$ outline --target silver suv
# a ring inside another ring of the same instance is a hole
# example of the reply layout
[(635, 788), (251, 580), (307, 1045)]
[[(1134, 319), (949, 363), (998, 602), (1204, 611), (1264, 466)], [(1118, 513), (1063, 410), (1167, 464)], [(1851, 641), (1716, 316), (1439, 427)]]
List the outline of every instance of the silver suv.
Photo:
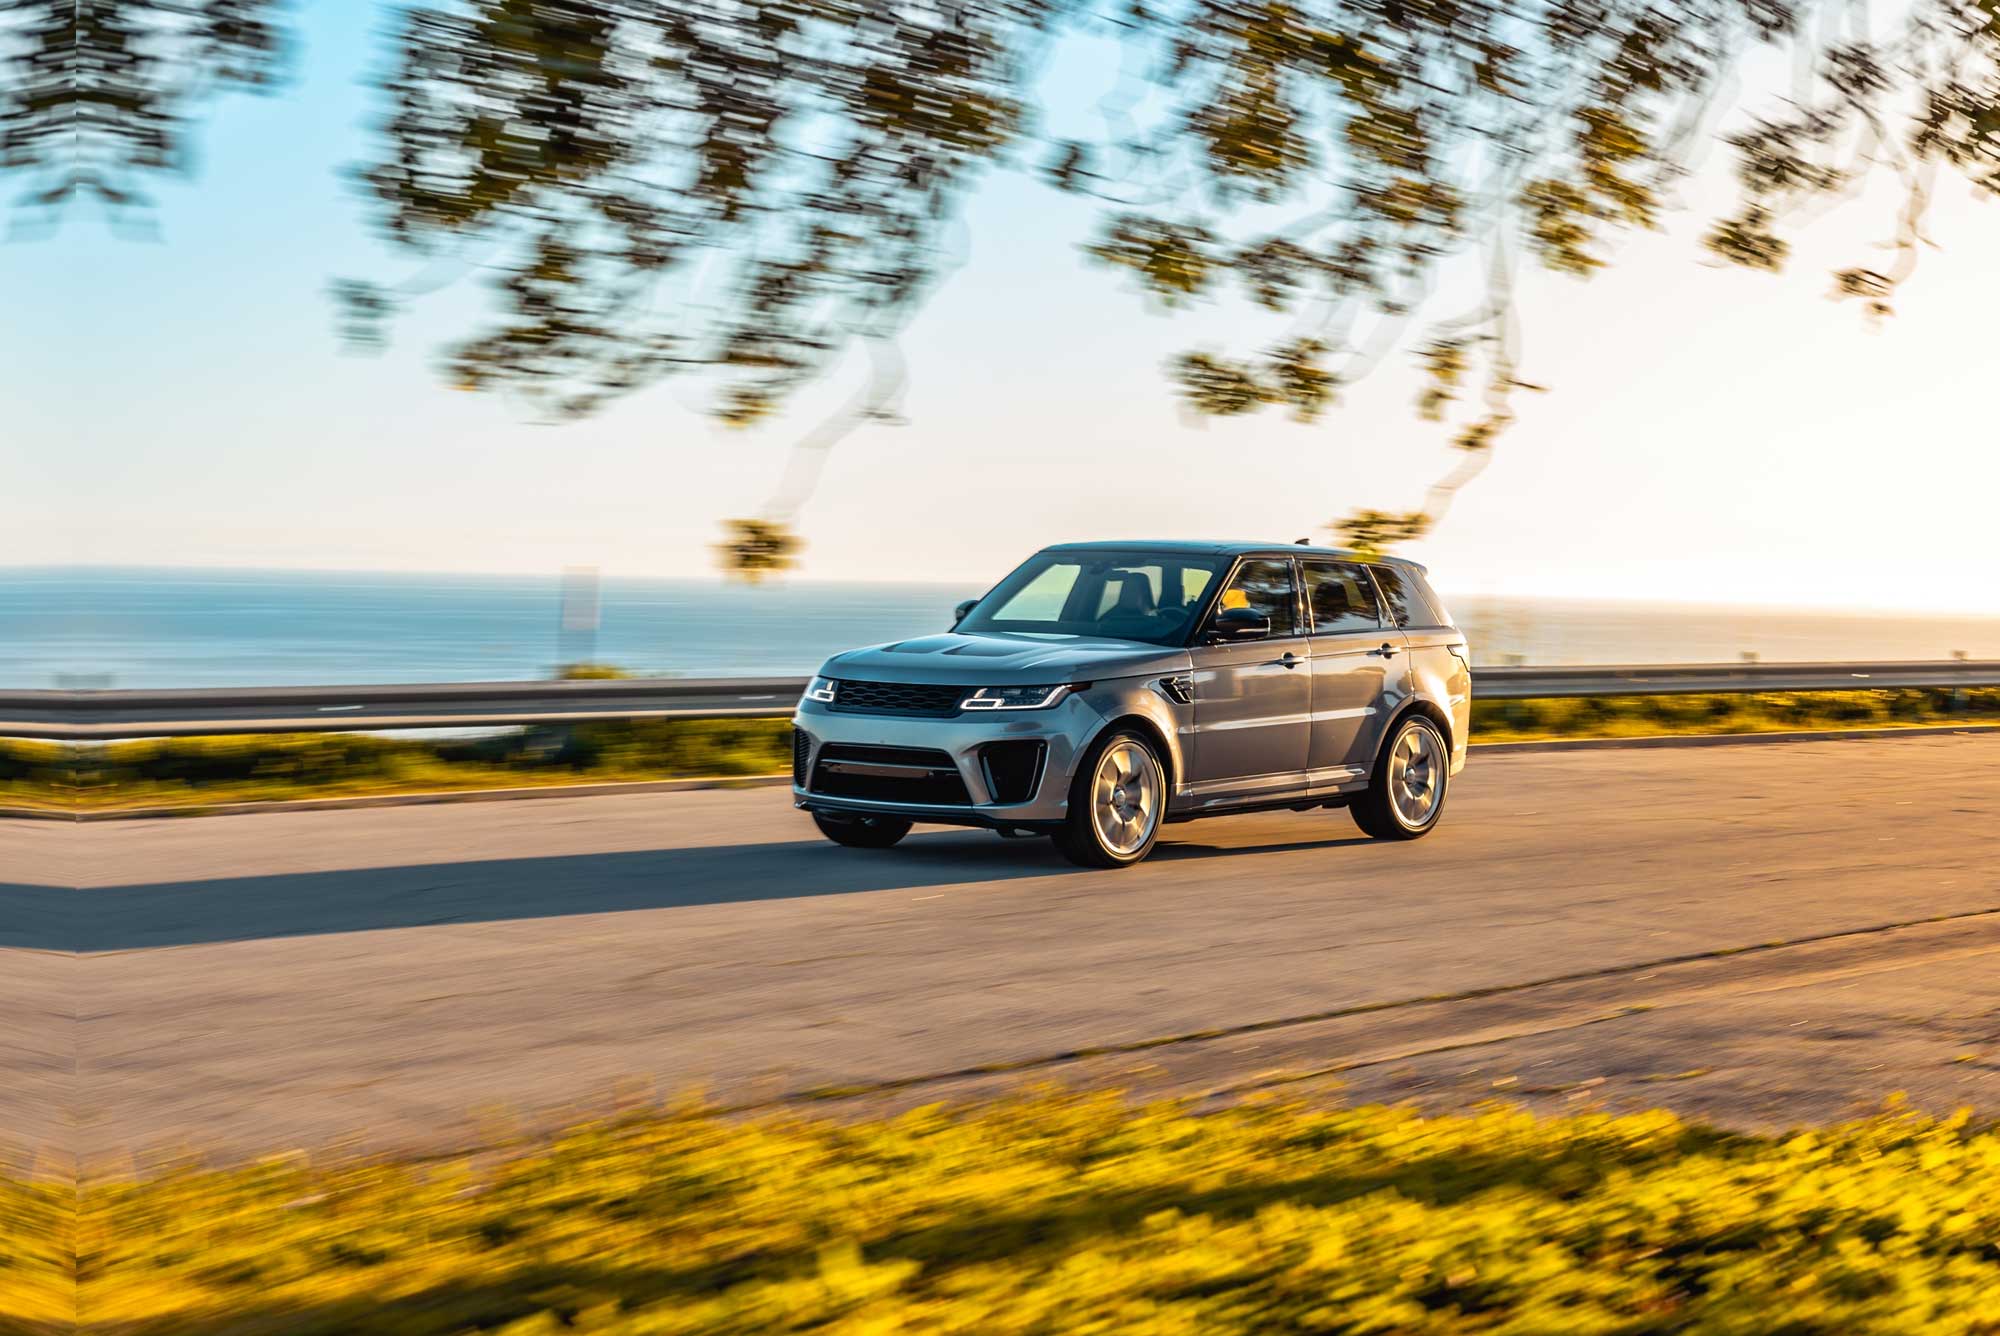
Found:
[(1363, 833), (1382, 839), (1416, 839), (1435, 827), (1467, 754), (1471, 680), (1467, 644), (1415, 563), (1300, 545), (1133, 542), (1064, 544), (1038, 552), (980, 599), (961, 604), (950, 632), (843, 653), (826, 662), (794, 714), (794, 800), (832, 841), (849, 847), (888, 848), (919, 822), (992, 828), (1005, 836), (1048, 834), (1072, 861), (1097, 868), (1132, 865), (1150, 853), (1163, 823), (1264, 809), (1348, 808)]

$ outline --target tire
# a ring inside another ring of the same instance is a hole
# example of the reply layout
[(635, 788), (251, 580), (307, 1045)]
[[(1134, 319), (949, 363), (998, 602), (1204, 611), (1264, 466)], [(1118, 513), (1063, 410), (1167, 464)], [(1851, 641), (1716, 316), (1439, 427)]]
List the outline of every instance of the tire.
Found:
[(1450, 752), (1442, 732), (1432, 720), (1421, 714), (1410, 714), (1399, 721), (1379, 755), (1369, 786), (1348, 808), (1361, 832), (1375, 839), (1410, 840), (1421, 838), (1437, 825), (1443, 813), (1448, 792)]
[(1065, 826), (1053, 836), (1057, 848), (1073, 863), (1090, 868), (1121, 868), (1141, 862), (1152, 851), (1165, 815), (1168, 793), (1165, 768), (1153, 744), (1139, 731), (1123, 729), (1110, 733), (1093, 746), (1072, 780)]
[(821, 833), (836, 844), (851, 848), (884, 849), (894, 846), (911, 830), (913, 822), (886, 816), (866, 815), (845, 816), (813, 812), (813, 820)]

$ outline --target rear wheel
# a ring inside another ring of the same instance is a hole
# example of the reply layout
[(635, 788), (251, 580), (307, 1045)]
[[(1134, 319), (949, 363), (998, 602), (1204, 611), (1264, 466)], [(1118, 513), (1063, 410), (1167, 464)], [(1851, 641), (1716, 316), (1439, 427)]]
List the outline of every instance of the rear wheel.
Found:
[(1167, 800), (1166, 772), (1149, 740), (1136, 731), (1120, 730), (1103, 739), (1079, 768), (1072, 783), (1065, 826), (1053, 837), (1058, 848), (1070, 861), (1086, 867), (1111, 868), (1134, 865), (1149, 855), (1157, 837)]
[(871, 815), (848, 815), (813, 812), (813, 819), (820, 832), (832, 841), (845, 847), (880, 849), (894, 846), (911, 830), (913, 822), (897, 818)]
[(1348, 807), (1358, 827), (1372, 838), (1410, 840), (1426, 835), (1442, 817), (1448, 786), (1449, 750), (1440, 728), (1426, 716), (1413, 714), (1400, 721), (1380, 755), (1368, 789)]

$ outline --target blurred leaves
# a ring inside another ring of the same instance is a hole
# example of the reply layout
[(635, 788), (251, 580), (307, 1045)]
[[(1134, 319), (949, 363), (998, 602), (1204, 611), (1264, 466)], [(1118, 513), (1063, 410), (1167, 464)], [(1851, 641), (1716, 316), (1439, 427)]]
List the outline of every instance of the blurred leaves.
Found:
[(1188, 353), (1176, 361), (1171, 372), (1180, 386), (1186, 402), (1198, 413), (1214, 416), (1231, 416), (1250, 412), (1266, 405), (1289, 406), (1296, 421), (1311, 422), (1334, 397), (1338, 381), (1321, 363), (1327, 349), (1322, 342), (1307, 337), (1267, 350), (1257, 362), (1237, 362), (1202, 353)]
[[(1107, 119), (1100, 136), (1049, 141), (1040, 168), (1055, 185), (1108, 205), (1089, 255), (1131, 273), (1164, 306), (1183, 309), (1233, 271), (1260, 306), (1286, 313), (1300, 300), (1357, 301), (1399, 315), (1442, 259), (1505, 235), (1549, 268), (1583, 276), (1605, 265), (1614, 232), (1655, 225), (1697, 120), (1752, 45), (1793, 39), (1806, 6), (1764, 0), (1410, 5), (1379, 0), (1193, 0), (1113, 11), (1076, 0), (941, 0), (902, 7), (838, 0), (632, 5), (486, 0), (410, 11), (400, 38), (382, 152), (365, 176), (391, 235), (425, 251), (483, 241), (500, 247), (502, 324), (455, 350), (455, 381), (555, 395), (578, 412), (671, 371), (704, 366), (742, 380), (716, 401), (723, 419), (744, 425), (768, 415), (859, 331), (904, 320), (942, 264), (939, 230), (985, 167), (1030, 132), (1038, 51), (1050, 37), (1084, 24), (1115, 31), (1158, 115)], [(1746, 209), (1714, 233), (1716, 253), (1765, 268), (1783, 259), (1773, 222), (1802, 195), (1843, 189), (1852, 171), (1825, 162), (1857, 121), (1886, 127), (1913, 90), (1923, 97), (1910, 140), (1914, 152), (1993, 172), (1995, 23), (1990, 0), (1919, 0), (1899, 48), (1957, 57), (1949, 77), (1851, 39), (1812, 48), (1815, 99), (1735, 136)], [(1177, 376), (1197, 412), (1298, 401), (1253, 392), (1239, 362), (1191, 354)], [(701, 260), (722, 270), (693, 303), (653, 301), (654, 282)], [(1279, 203), (1304, 211), (1278, 232), (1237, 238), (1246, 210)], [(1328, 340), (1323, 354), (1345, 360), (1355, 351)]]
[[(765, 422), (855, 343), (894, 339), (959, 255), (950, 230), (986, 168), (1018, 162), (1103, 210), (1086, 252), (1175, 312), (1239, 291), (1282, 326), (1257, 357), (1190, 351), (1170, 371), (1193, 412), (1236, 415), (1275, 405), (1306, 421), (1380, 360), (1380, 339), (1351, 337), (1358, 320), (1398, 338), (1454, 256), (1481, 261), (1489, 288), (1478, 308), (1415, 332), (1418, 347), (1455, 350), (1451, 376), (1512, 387), (1514, 257), (1583, 278), (1612, 262), (1620, 233), (1655, 226), (1737, 73), (1759, 45), (1790, 44), (1800, 73), (1783, 102), (1751, 108), (1728, 133), (1740, 196), (1704, 240), (1722, 262), (1775, 271), (1790, 253), (1785, 230), (1886, 171), (1904, 188), (1888, 262), (1843, 269), (1833, 290), (1885, 315), (1916, 264), (1936, 171), (1949, 167), (1988, 193), (2000, 190), (2000, 0), (1919, 0), (1871, 22), (1831, 0), (1199, 0), (1140, 5), (1056, 0), (435, 0), (396, 10), (375, 145), (357, 176), (384, 234), (427, 262), (492, 276), (489, 317), (446, 350), (450, 384), (522, 393), (554, 416), (585, 414), (668, 375), (699, 371), (717, 381), (713, 413), (736, 427)], [(131, 204), (143, 173), (187, 164), (192, 109), (219, 90), (268, 88), (283, 71), (286, 41), (278, 0), (0, 0), (5, 35), (0, 167), (30, 178), (29, 202)], [(1100, 125), (1049, 138), (1035, 124), (1042, 53), (1077, 31), (1111, 38), (1123, 53)], [(347, 280), (334, 288), (347, 337), (373, 347), (410, 292)], [(1478, 422), (1444, 425), (1460, 446), (1486, 450), (1512, 416), (1490, 399)], [(1458, 391), (1436, 366), (1418, 412), (1444, 422)]]
[(1423, 512), (1396, 513), (1363, 508), (1332, 526), (1342, 546), (1365, 556), (1380, 555), (1402, 544), (1421, 539), (1431, 528), (1431, 517)]
[(423, 255), (476, 255), (495, 279), (498, 320), (448, 352), (453, 383), (522, 392), (558, 414), (579, 414), (668, 374), (698, 367), (723, 379), (715, 412), (735, 426), (763, 420), (853, 339), (898, 330), (934, 279), (953, 203), (1023, 130), (1030, 50), (1052, 17), (1046, 0), (977, 0), (893, 7), (864, 0), (699, 0), (670, 4), (604, 4), (570, 0), (483, 0), (410, 9), (402, 16), (378, 156), (360, 175), (387, 235)]
[[(1513, 388), (1512, 256), (1581, 278), (1610, 263), (1618, 233), (1656, 225), (1720, 91), (1758, 43), (1797, 42), (1809, 75), (1783, 109), (1734, 135), (1742, 206), (1709, 233), (1709, 250), (1734, 264), (1776, 269), (1788, 253), (1779, 226), (1809, 199), (1845, 192), (1873, 164), (1949, 163), (1993, 189), (2000, 166), (1995, 0), (1919, 0), (1874, 43), (1804, 21), (1833, 0), (1505, 1), (1482, 5), (1381, 0), (1189, 0), (1116, 8), (1070, 0), (941, 0), (894, 6), (851, 0), (705, 0), (673, 5), (484, 0), (411, 10), (399, 40), (381, 151), (364, 176), (390, 235), (427, 254), (477, 249), (498, 273), (499, 322), (451, 352), (454, 382), (522, 390), (579, 413), (670, 373), (699, 368), (722, 377), (713, 411), (735, 426), (766, 420), (856, 338), (894, 336), (952, 258), (943, 231), (984, 169), (1032, 136), (1039, 52), (1052, 37), (1083, 28), (1113, 35), (1128, 56), (1101, 133), (1044, 141), (1033, 157), (1052, 185), (1105, 206), (1087, 252), (1173, 312), (1239, 289), (1289, 326), (1257, 357), (1191, 350), (1169, 368), (1192, 412), (1234, 416), (1276, 405), (1309, 422), (1380, 354), (1345, 335), (1357, 314), (1393, 325), (1419, 309), (1440, 265), (1461, 253), (1488, 253), (1489, 293), (1477, 312), (1440, 321), (1421, 342), (1438, 354), (1419, 413), (1444, 422), (1466, 377)], [(1461, 450), (1487, 451), (1513, 416), (1490, 395), (1485, 413), (1447, 428)], [(1895, 287), (1901, 270), (1863, 281), (1852, 270), (1840, 288)], [(1913, 249), (1918, 209), (1902, 225)]]
[(725, 523), (725, 540), (716, 547), (718, 562), (726, 575), (753, 583), (795, 568), (804, 543), (787, 525), (770, 519), (737, 519)]
[(285, 0), (0, 0), (0, 172), (24, 174), (30, 182), (26, 202), (52, 210), (84, 198), (116, 211), (142, 200), (138, 180), (148, 172), (185, 170), (192, 160), (191, 121), (199, 105), (222, 91), (268, 91), (286, 68), (288, 36), (284, 20)]

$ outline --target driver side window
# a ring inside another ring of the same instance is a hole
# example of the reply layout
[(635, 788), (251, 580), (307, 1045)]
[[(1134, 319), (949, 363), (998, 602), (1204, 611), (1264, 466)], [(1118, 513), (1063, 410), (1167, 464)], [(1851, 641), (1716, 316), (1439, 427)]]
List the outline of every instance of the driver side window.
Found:
[(1270, 625), (1270, 637), (1294, 636), (1298, 631), (1292, 565), (1289, 560), (1255, 560), (1244, 562), (1223, 592), (1212, 617), (1232, 608), (1250, 607), (1264, 614)]

